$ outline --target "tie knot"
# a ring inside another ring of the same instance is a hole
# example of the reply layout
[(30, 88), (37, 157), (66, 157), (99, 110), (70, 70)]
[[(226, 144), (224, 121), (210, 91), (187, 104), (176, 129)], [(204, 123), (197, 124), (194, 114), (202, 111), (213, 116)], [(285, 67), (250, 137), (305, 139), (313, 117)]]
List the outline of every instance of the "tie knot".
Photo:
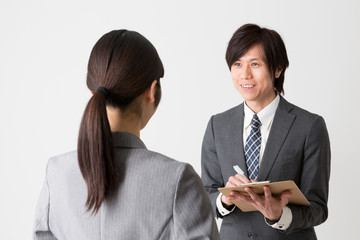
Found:
[(261, 122), (256, 114), (253, 115), (252, 124), (252, 128), (259, 128), (261, 126)]

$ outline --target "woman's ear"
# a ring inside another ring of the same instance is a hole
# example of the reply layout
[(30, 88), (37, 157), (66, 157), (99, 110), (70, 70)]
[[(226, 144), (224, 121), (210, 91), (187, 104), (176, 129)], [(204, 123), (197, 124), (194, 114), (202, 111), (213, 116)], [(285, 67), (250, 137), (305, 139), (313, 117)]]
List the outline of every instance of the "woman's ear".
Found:
[(282, 69), (277, 69), (275, 72), (275, 77), (274, 75), (275, 79), (279, 78), (280, 75), (282, 71)]
[(155, 102), (155, 89), (157, 82), (157, 80), (154, 80), (151, 85), (146, 91), (145, 94), (145, 98), (148, 103), (152, 103)]

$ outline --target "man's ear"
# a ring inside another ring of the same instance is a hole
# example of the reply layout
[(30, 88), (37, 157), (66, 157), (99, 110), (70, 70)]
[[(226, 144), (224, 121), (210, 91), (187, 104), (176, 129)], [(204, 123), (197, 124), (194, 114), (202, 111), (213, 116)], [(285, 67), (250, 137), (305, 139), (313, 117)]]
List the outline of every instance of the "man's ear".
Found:
[(279, 78), (280, 75), (282, 71), (282, 69), (277, 69), (275, 72), (275, 77), (274, 75), (275, 79)]
[(145, 94), (145, 98), (148, 103), (152, 103), (155, 102), (155, 89), (157, 82), (157, 80), (154, 80), (151, 85), (146, 91)]

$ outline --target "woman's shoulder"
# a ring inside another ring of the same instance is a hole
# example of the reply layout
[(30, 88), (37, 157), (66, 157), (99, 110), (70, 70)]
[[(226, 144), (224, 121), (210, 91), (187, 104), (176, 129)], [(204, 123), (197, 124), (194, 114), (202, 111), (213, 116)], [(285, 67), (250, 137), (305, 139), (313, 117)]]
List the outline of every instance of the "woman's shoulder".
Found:
[(70, 169), (74, 169), (73, 168), (78, 166), (77, 157), (77, 151), (75, 150), (73, 150), (60, 155), (54, 156), (49, 159), (47, 167), (47, 171), (62, 171)]
[(175, 169), (179, 169), (186, 168), (189, 164), (185, 162), (180, 161), (161, 153), (154, 151), (144, 149), (142, 152), (143, 152), (143, 156), (140, 157), (142, 162), (146, 162), (150, 164), (155, 167), (156, 166), (164, 168)]
[(192, 166), (188, 163), (180, 161), (168, 156), (161, 153), (145, 149), (138, 149), (135, 151), (130, 151), (133, 153), (127, 154), (128, 159), (126, 160), (127, 169), (137, 168), (136, 172), (140, 171), (141, 172), (145, 172), (152, 175), (161, 174), (162, 176), (173, 177), (181, 175), (185, 173), (191, 172), (195, 172)]

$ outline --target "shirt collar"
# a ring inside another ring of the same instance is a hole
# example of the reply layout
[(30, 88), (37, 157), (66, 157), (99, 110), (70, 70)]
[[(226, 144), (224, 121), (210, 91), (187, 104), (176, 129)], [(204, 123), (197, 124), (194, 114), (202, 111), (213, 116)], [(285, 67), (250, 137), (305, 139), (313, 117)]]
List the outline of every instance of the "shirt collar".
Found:
[[(280, 101), (280, 97), (277, 93), (277, 95), (274, 100), (257, 114), (258, 117), (262, 124), (262, 126), (266, 128), (270, 126), (270, 124), (272, 121)], [(245, 129), (251, 126), (252, 118), (255, 113), (247, 106), (245, 102), (244, 103), (244, 125)]]

